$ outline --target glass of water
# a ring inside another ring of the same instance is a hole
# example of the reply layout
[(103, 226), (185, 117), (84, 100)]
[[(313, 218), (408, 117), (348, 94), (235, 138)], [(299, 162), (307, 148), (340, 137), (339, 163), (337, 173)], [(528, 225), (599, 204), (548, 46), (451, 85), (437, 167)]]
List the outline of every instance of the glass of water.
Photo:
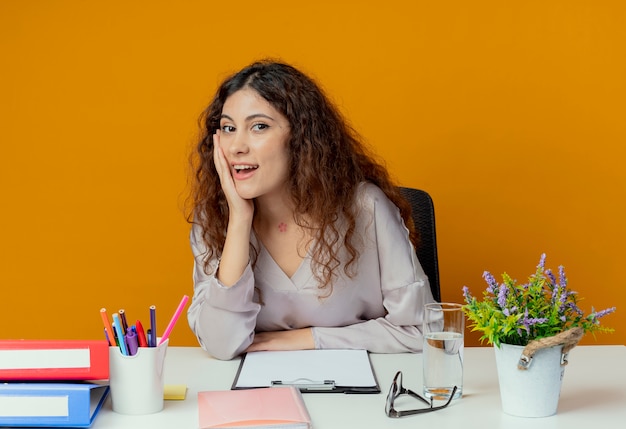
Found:
[(424, 395), (428, 398), (447, 400), (451, 395), (456, 385), (456, 391), (453, 395), (453, 399), (462, 397), (463, 374), (464, 329), (465, 319), (462, 304), (452, 303), (431, 303), (425, 305), (423, 329), (424, 336), (423, 355), (423, 367)]

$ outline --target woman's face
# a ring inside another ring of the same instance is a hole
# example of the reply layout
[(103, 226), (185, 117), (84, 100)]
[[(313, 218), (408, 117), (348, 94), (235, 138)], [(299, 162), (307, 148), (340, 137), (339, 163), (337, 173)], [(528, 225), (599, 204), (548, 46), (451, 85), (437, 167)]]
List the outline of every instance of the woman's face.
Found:
[(290, 131), (289, 121), (254, 90), (250, 88), (244, 88), (231, 95), (224, 103), (220, 121), (220, 143), (229, 166), (238, 193), (242, 198), (250, 199), (284, 192), (284, 186), (287, 180), (289, 168), (289, 157), (287, 145)]

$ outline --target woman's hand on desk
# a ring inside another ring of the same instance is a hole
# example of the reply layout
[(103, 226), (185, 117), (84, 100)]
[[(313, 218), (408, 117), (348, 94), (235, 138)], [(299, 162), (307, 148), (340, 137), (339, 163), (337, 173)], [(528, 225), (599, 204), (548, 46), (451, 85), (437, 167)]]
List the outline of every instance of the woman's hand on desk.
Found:
[(291, 330), (256, 333), (252, 344), (247, 348), (247, 352), (257, 351), (280, 350), (295, 350), (314, 349), (315, 346), (311, 330), (310, 328)]

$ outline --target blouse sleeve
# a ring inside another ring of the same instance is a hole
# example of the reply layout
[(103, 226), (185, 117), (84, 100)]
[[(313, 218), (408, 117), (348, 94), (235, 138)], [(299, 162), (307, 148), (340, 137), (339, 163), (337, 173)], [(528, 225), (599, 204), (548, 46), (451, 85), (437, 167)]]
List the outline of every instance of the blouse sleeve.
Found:
[(193, 280), (194, 284), (194, 295), (187, 314), (190, 327), (195, 334), (202, 348), (216, 358), (225, 360), (230, 359), (240, 354), (252, 343), (256, 321), (260, 308), (258, 303), (253, 302), (254, 288), (254, 276), (250, 262), (241, 277), (233, 286), (227, 287), (221, 284), (214, 274), (219, 264), (217, 259), (212, 261), (209, 266), (211, 274), (207, 274), (204, 269), (204, 257), (206, 250), (201, 239), (201, 229), (198, 225), (194, 225), (191, 232), (190, 239), (194, 260)]
[(380, 274), (379, 285), (386, 314), (382, 317), (343, 327), (317, 327), (312, 329), (317, 348), (363, 348), (373, 352), (382, 353), (417, 352), (422, 350), (423, 344), (422, 328), (424, 303), (434, 302), (428, 280), (416, 256), (414, 248), (409, 239), (409, 233), (400, 215), (399, 209), (391, 202), (381, 190), (372, 185), (365, 185), (364, 210), (373, 212), (373, 224), (368, 227), (368, 236), (372, 236), (375, 243), (374, 255), (368, 262), (378, 263)]

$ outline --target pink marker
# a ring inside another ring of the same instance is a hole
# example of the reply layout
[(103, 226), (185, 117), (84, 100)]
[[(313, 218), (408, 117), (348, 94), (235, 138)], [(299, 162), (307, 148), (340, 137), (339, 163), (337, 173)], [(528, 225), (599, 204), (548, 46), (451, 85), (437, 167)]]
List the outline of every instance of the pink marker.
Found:
[[(184, 308), (189, 298), (187, 295), (184, 295), (178, 307), (175, 312), (158, 344), (158, 345), (162, 344), (166, 340), (167, 340), (176, 323)], [(155, 335), (155, 333), (152, 334)]]

